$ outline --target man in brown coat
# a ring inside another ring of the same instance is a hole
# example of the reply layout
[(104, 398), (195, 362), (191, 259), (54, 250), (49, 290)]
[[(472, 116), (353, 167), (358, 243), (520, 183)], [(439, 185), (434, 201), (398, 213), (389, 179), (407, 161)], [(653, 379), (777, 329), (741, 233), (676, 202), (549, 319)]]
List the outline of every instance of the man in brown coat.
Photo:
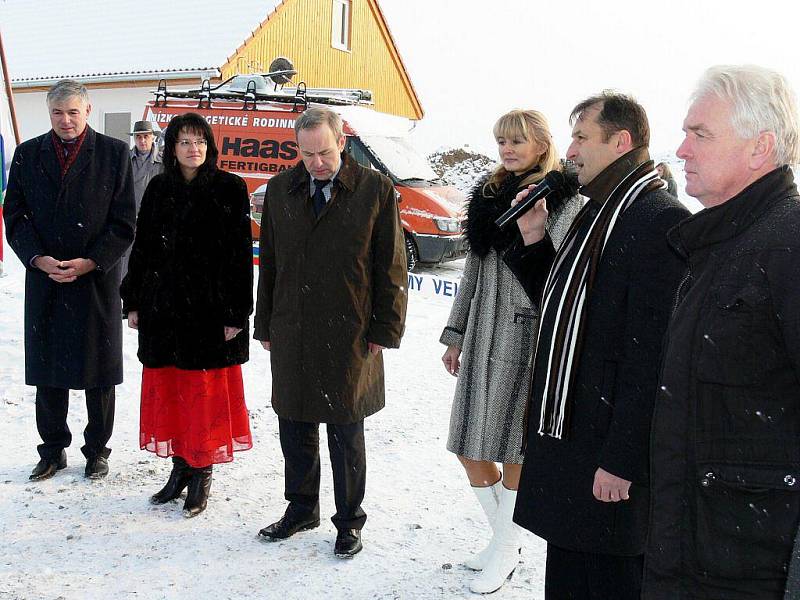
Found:
[(319, 489), (320, 473), (318, 425), (326, 422), (337, 512), (332, 519), (338, 531), (335, 548), (336, 557), (350, 558), (362, 549), (360, 531), (367, 517), (361, 506), (365, 490), (366, 465), (363, 426), (364, 418), (383, 408), (385, 402), (382, 349), (398, 347), (404, 326), (407, 277), (403, 234), (392, 181), (377, 172), (362, 167), (343, 151), (345, 143), (340, 116), (329, 109), (314, 108), (306, 110), (295, 122), (295, 134), (303, 162), (271, 179), (265, 197), (260, 243), (260, 265), (254, 335), (271, 354), (272, 380), (272, 405), (278, 415), (281, 446), (285, 460), (285, 497), (289, 504), (281, 519), (258, 532), (262, 538), (273, 541), (319, 526)]

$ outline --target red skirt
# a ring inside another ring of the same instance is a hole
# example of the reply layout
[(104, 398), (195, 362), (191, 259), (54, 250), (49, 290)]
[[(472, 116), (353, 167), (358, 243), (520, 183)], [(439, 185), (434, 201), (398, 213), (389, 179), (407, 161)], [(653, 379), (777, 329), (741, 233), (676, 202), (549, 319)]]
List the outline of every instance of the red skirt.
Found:
[(247, 409), (245, 404), (241, 368), (239, 364), (229, 367), (205, 370), (184, 370), (173, 367), (157, 368), (143, 368), (142, 379), (140, 423), (140, 447), (163, 457), (180, 456), (191, 466), (200, 467), (232, 461), (234, 452), (253, 448)]

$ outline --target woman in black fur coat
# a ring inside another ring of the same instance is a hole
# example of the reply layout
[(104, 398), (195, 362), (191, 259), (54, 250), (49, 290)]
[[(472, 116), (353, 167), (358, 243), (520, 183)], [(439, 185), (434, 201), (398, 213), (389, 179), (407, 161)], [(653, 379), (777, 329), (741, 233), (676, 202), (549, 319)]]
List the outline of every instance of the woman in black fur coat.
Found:
[(233, 461), (233, 453), (253, 447), (240, 367), (249, 358), (248, 322), (252, 307), (253, 268), (248, 193), (241, 177), (216, 169), (217, 150), (210, 126), (202, 116), (188, 112), (172, 119), (165, 133), (164, 172), (153, 179), (145, 190), (127, 275), (121, 285), (124, 311), (130, 327), (139, 330), (139, 358), (143, 365), (141, 398), (140, 447), (173, 459), (173, 469), (165, 487), (150, 498), (153, 504), (162, 504), (179, 497), (184, 488), (188, 488), (183, 514), (190, 518), (205, 510), (210, 490), (213, 464)]
[[(511, 201), (520, 190), (539, 181), (551, 170), (561, 168), (545, 117), (534, 110), (515, 110), (501, 117), (493, 127), (501, 164), (474, 188), (468, 205), (466, 231), (469, 247), (464, 272), (449, 319), (440, 339), (447, 349), (442, 359), (446, 370), (458, 378), (451, 416), (448, 449), (457, 455), (494, 532), (488, 547), (465, 562), (468, 567), (483, 573), (470, 584), (474, 592), (487, 593), (498, 589), (518, 564), (519, 528), (511, 521), (522, 462), (521, 447), (532, 355), (538, 330), (538, 314), (523, 289), (501, 258), (520, 235), (515, 224), (502, 231), (493, 223), (510, 205)], [(579, 196), (573, 196), (552, 212), (548, 227), (552, 238), (559, 244), (580, 206)], [(503, 463), (502, 475), (496, 463)]]

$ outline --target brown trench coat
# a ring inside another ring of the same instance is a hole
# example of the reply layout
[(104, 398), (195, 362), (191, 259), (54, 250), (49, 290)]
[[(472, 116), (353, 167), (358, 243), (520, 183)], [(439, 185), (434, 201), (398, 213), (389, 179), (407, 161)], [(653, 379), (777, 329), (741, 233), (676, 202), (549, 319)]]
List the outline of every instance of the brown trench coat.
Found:
[(332, 198), (317, 219), (314, 215), (310, 195), (310, 177), (302, 163), (269, 180), (261, 223), (259, 278), (254, 339), (271, 342), (272, 404), (278, 416), (296, 421), (343, 424), (356, 422), (380, 410), (385, 404), (383, 361), (380, 353), (373, 357), (368, 350), (368, 341), (389, 348), (398, 348), (404, 327), (407, 298), (407, 276), (403, 233), (393, 186), (387, 177), (362, 167), (346, 154), (334, 183)]

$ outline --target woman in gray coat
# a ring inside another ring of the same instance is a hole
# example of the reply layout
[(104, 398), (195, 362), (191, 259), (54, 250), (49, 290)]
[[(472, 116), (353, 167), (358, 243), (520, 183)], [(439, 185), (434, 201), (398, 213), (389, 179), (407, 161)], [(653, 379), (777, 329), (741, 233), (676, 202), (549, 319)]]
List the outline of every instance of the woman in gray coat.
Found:
[[(448, 347), (442, 359), (449, 373), (458, 377), (452, 411), (447, 448), (457, 455), (494, 532), (489, 546), (464, 563), (471, 569), (484, 571), (470, 584), (473, 592), (486, 593), (497, 590), (507, 578), (501, 557), (504, 552), (519, 553), (518, 527), (511, 521), (522, 462), (521, 451), (525, 409), (539, 315), (522, 288), (501, 257), (520, 235), (516, 227), (501, 231), (493, 221), (506, 210), (517, 193), (529, 185), (540, 181), (549, 171), (560, 168), (557, 152), (544, 116), (534, 110), (515, 110), (501, 117), (493, 127), (501, 163), (488, 177), (481, 180), (472, 192), (467, 213), (466, 235), (470, 246), (459, 290), (440, 341)], [(551, 213), (549, 231), (556, 243), (560, 242), (580, 207), (579, 196), (573, 196)], [(496, 463), (503, 463), (502, 476)]]

